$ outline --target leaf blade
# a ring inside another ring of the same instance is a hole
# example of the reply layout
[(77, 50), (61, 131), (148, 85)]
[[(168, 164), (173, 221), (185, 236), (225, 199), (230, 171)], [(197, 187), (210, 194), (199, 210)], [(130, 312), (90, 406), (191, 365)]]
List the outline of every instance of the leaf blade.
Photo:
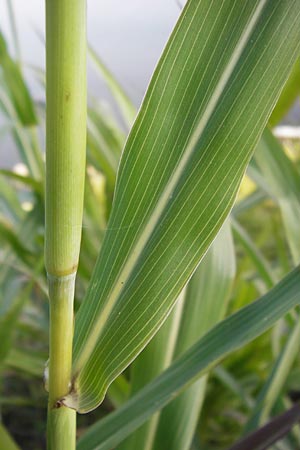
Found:
[[(296, 2), (276, 2), (276, 6), (269, 0), (240, 4), (226, 0), (222, 3), (190, 0), (184, 10), (155, 73), (143, 105), (127, 142), (120, 164), (114, 202), (108, 229), (87, 295), (77, 316), (74, 341), (73, 391), (64, 400), (66, 404), (84, 412), (94, 408), (100, 403), (109, 384), (137, 355), (163, 322), (179, 294), (208, 248), (232, 206), (243, 172), (288, 74), (299, 45), (297, 22), (299, 18)], [(210, 69), (202, 72), (203, 64)], [(180, 94), (175, 98), (174, 89)]]

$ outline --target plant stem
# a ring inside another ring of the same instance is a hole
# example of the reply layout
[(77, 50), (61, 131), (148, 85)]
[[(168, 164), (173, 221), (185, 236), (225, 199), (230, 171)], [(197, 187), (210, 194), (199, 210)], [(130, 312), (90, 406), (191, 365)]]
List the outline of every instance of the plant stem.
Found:
[(46, 130), (46, 216), (45, 263), (48, 276), (50, 305), (50, 346), (49, 379), (48, 430), (48, 449), (53, 450), (75, 450), (76, 428), (76, 412), (62, 405), (62, 399), (71, 389), (71, 379), (73, 324), (73, 307), (75, 280), (79, 256), (82, 224), (85, 166), (86, 131), (86, 0), (46, 0), (46, 93), (47, 107)]

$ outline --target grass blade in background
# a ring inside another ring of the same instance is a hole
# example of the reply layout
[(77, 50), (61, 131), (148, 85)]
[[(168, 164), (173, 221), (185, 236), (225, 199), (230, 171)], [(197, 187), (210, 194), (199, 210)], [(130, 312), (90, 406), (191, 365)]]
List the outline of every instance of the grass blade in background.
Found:
[[(174, 308), (166, 321), (138, 358), (136, 359), (131, 367), (131, 377), (130, 381), (131, 387), (131, 397), (156, 377), (171, 364), (176, 344), (180, 330), (180, 325), (183, 309), (186, 304), (185, 288), (180, 295)], [(155, 435), (159, 419), (159, 414), (156, 414), (135, 433), (121, 446), (120, 450), (129, 450), (133, 448), (137, 448), (142, 450), (151, 449)]]
[(288, 75), (300, 46), (300, 14), (298, 1), (276, 1), (264, 0), (242, 3), (226, 0), (222, 2), (190, 0), (184, 9), (154, 74), (142, 107), (129, 137), (121, 159), (113, 207), (101, 252), (87, 294), (76, 318), (74, 344), (73, 389), (63, 401), (82, 412), (91, 410), (101, 402), (109, 384), (138, 354), (161, 325), (179, 294), (210, 245), (231, 208), (242, 177), (250, 157)]
[(5, 178), (2, 175), (0, 170), (0, 216), (2, 220), (5, 216), (7, 221), (8, 220), (15, 224), (16, 224), (24, 217), (25, 213), (21, 206), (16, 192), (10, 184), (6, 182)]
[(12, 101), (3, 88), (3, 86), (0, 86), (0, 106), (6, 118), (8, 119), (12, 129), (12, 136), (14, 139), (21, 159), (27, 167), (31, 175), (36, 179), (41, 179), (44, 174), (44, 164), (41, 151), (37, 147), (37, 145), (33, 145), (32, 140), (32, 134), (34, 134), (32, 127), (24, 127), (19, 119), (18, 114)]
[(300, 405), (296, 404), (287, 411), (279, 416), (276, 417), (263, 427), (259, 429), (243, 439), (236, 444), (232, 446), (229, 450), (268, 450), (272, 444), (274, 444), (279, 440), (285, 436), (291, 429), (300, 419)]
[(31, 126), (37, 124), (37, 119), (33, 102), (27, 87), (25, 84), (19, 65), (12, 60), (8, 52), (5, 40), (1, 32), (0, 33), (0, 66), (2, 69), (4, 79), (12, 102), (18, 114), (18, 117), (23, 126)]
[(239, 223), (233, 218), (231, 221), (233, 233), (236, 238), (241, 244), (245, 249), (248, 255), (252, 260), (257, 270), (264, 282), (267, 288), (273, 287), (276, 283), (276, 279), (267, 260), (265, 259), (263, 255), (247, 233)]
[(190, 349), (186, 352), (155, 380), (149, 384), (119, 409), (91, 427), (79, 441), (76, 450), (110, 450), (135, 430), (153, 414), (175, 398), (174, 397), (198, 378), (206, 373), (228, 354), (243, 346), (268, 329), (279, 319), (291, 309), (300, 303), (300, 267), (297, 267), (270, 291), (266, 295), (222, 321), (211, 330)]
[(17, 27), (15, 13), (14, 9), (13, 0), (7, 0), (7, 9), (9, 17), (10, 26), (14, 47), (15, 52), (15, 56), (19, 64), (21, 64), (21, 51), (20, 44)]
[(121, 86), (105, 65), (101, 60), (94, 50), (90, 47), (88, 52), (92, 62), (97, 71), (101, 76), (104, 80), (109, 88), (110, 92), (114, 98), (119, 109), (122, 115), (124, 121), (130, 129), (136, 115), (136, 109), (135, 107)]
[(285, 153), (279, 142), (268, 129), (266, 129), (259, 143), (254, 155), (254, 159), (271, 191), (275, 200), (278, 204), (280, 209), (283, 222), (286, 232), (286, 236), (290, 249), (293, 258), (294, 264), (298, 264), (300, 260), (300, 235), (299, 231), (300, 215), (300, 175), (296, 168)]
[(290, 76), (285, 86), (273, 111), (269, 122), (272, 127), (278, 124), (282, 120), (289, 110), (293, 104), (300, 93), (300, 59), (298, 59), (295, 64), (292, 71)]
[[(234, 248), (228, 220), (223, 226), (214, 242), (186, 288), (186, 301), (174, 355), (174, 361), (197, 341), (211, 328), (224, 317), (226, 311), (233, 280), (235, 276), (235, 259)], [(153, 447), (156, 450), (188, 450), (191, 445), (198, 421), (206, 389), (208, 374), (199, 380), (186, 390), (165, 408), (162, 410)]]
[(299, 352), (300, 342), (300, 322), (298, 318), (296, 324), (292, 330), (286, 344), (274, 365), (271, 373), (269, 377), (258, 396), (250, 418), (245, 428), (245, 432), (246, 434), (254, 430), (263, 424), (268, 418), (273, 406), (278, 398), (293, 364)]

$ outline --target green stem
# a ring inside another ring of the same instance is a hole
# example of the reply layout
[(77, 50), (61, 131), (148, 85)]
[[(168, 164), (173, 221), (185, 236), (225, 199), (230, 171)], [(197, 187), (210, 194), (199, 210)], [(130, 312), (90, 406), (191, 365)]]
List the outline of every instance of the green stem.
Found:
[(50, 304), (50, 348), (49, 371), (49, 404), (55, 406), (57, 401), (62, 398), (70, 390), (70, 383), (72, 359), (73, 318), (73, 304), (75, 280), (75, 274), (63, 277), (58, 277), (48, 276)]
[(48, 276), (50, 304), (50, 347), (49, 370), (49, 395), (48, 418), (48, 443), (49, 449), (75, 449), (76, 425), (76, 412), (62, 405), (61, 400), (70, 389), (71, 385), (72, 351), (73, 325), (73, 304), (75, 281), (75, 274), (62, 277)]
[(46, 214), (45, 263), (48, 276), (50, 305), (50, 345), (49, 378), (48, 431), (48, 450), (75, 450), (76, 426), (76, 412), (63, 405), (63, 398), (71, 389), (72, 346), (73, 330), (73, 307), (75, 280), (79, 256), (82, 223), (85, 165), (86, 131), (86, 0), (46, 0), (46, 99), (47, 103), (46, 126)]

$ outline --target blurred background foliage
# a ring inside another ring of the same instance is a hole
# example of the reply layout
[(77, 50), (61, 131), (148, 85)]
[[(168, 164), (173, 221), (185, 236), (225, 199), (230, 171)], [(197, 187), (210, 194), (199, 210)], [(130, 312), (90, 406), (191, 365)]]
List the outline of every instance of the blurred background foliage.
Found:
[[(0, 143), (9, 136), (10, 145), (17, 149), (19, 161), (12, 169), (7, 169), (2, 155), (0, 174), (0, 409), (1, 416), (0, 437), (0, 449), (39, 449), (44, 447), (47, 396), (43, 386), (43, 372), (48, 353), (48, 310), (46, 280), (43, 259), (44, 233), (44, 152), (45, 104), (35, 100), (28, 88), (23, 65), (8, 46), (4, 35), (0, 32), (0, 102), (1, 114)], [(275, 138), (270, 129), (265, 131), (244, 179), (230, 222), (234, 240), (237, 271), (229, 297), (227, 315), (251, 302), (269, 289), (300, 261), (300, 138), (296, 136)], [(278, 322), (272, 330), (229, 357), (210, 374), (192, 449), (215, 450), (225, 449), (247, 430), (252, 430), (271, 416), (280, 412), (300, 397), (299, 313), (295, 311)], [(90, 48), (89, 57), (99, 77), (104, 80), (114, 99), (114, 108), (110, 110), (102, 104), (101, 98), (89, 98), (85, 202), (81, 252), (76, 291), (75, 308), (79, 306), (91, 274), (103, 237), (110, 212), (120, 153), (135, 115), (135, 107), (118, 82), (99, 58), (94, 50)], [(89, 414), (78, 418), (78, 433), (82, 434), (88, 425), (123, 403), (129, 396), (131, 373), (130, 368), (112, 384), (103, 406)], [(270, 126), (277, 126), (299, 99), (300, 83), (300, 65), (298, 61), (270, 120)], [(274, 448), (286, 450), (300, 448), (300, 429), (296, 429)], [(32, 74), (44, 89), (44, 71), (32, 67)]]

